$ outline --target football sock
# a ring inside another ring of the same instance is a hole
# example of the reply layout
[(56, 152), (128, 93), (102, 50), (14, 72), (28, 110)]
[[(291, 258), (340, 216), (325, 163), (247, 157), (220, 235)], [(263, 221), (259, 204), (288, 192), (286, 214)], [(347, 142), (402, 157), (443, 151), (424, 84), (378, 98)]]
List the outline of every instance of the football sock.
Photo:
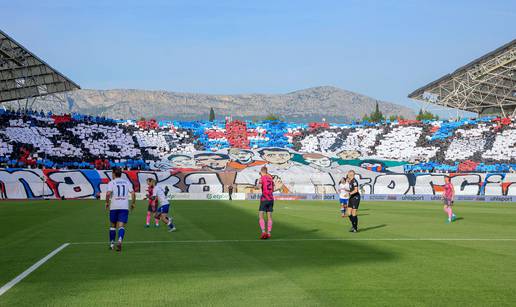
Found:
[(453, 214), (452, 208), (449, 207), (448, 210), (448, 218), (451, 219)]
[(267, 230), (268, 228), (267, 233), (268, 231), (269, 235), (272, 229), (273, 222), (272, 219), (269, 219), (267, 225), (268, 225)]
[(118, 236), (119, 236), (118, 240), (120, 243), (123, 239), (125, 234), (125, 229), (124, 227), (120, 227), (118, 230)]
[(261, 229), (262, 232), (265, 232), (265, 222), (263, 218), (259, 218), (259, 225)]
[(114, 242), (115, 240), (116, 232), (116, 228), (112, 227), (110, 227), (109, 230), (109, 234), (110, 242)]
[(146, 220), (146, 224), (149, 225), (151, 216), (151, 213), (149, 212), (147, 212)]
[(354, 221), (352, 214), (351, 216), (351, 213), (348, 217), (353, 227), (354, 224), (353, 220)]
[(341, 208), (341, 210), (340, 208), (341, 214), (345, 214), (346, 210), (345, 208)]
[(159, 224), (159, 219), (155, 218), (155, 225), (158, 226)]
[(354, 225), (353, 225), (356, 230), (358, 227), (358, 216), (354, 216)]

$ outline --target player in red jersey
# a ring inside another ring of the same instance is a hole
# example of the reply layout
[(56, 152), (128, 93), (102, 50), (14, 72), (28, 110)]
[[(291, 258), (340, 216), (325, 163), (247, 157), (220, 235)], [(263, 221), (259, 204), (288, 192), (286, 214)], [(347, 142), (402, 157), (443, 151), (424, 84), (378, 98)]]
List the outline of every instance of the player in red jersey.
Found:
[[(260, 175), (259, 187), (261, 187), (262, 193), (260, 200), (259, 215), (259, 223), (261, 230), (261, 234), (260, 239), (267, 239), (271, 238), (271, 232), (273, 223), (272, 216), (274, 201), (273, 193), (274, 189), (274, 182), (272, 176), (268, 172), (267, 168), (265, 166), (261, 168)], [(265, 229), (264, 211), (267, 213), (267, 232)]]
[[(147, 191), (146, 197), (148, 200), (148, 208), (146, 218), (146, 223), (145, 227), (148, 228), (150, 225), (151, 216), (152, 216), (156, 213), (157, 205), (157, 199), (153, 199), (152, 197), (153, 193), (153, 186), (150, 184), (152, 180), (151, 178), (148, 178), (147, 181), (148, 186)], [(159, 227), (159, 219), (155, 218), (155, 227)]]

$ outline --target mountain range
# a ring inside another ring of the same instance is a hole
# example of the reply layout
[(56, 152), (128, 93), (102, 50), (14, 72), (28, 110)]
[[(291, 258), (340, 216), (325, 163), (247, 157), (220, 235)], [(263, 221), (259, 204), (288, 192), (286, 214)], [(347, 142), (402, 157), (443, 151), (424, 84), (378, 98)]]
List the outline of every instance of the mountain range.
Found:
[(319, 121), (324, 118), (331, 122), (347, 122), (358, 119), (373, 111), (377, 102), (384, 115), (400, 115), (406, 118), (414, 118), (415, 114), (413, 110), (407, 107), (379, 100), (360, 94), (330, 86), (321, 86), (296, 91), (284, 94), (249, 94), (221, 95), (126, 89), (97, 90), (89, 89), (79, 90), (67, 93), (66, 98), (66, 103), (60, 105), (44, 101), (39, 102), (33, 108), (60, 113), (76, 112), (84, 114), (104, 116), (113, 118), (128, 119), (152, 118), (161, 119), (191, 120), (208, 119), (210, 108), (214, 109), (217, 119), (223, 119), (227, 116), (231, 116), (236, 119), (249, 119), (258, 120), (272, 114), (286, 120), (296, 122)]

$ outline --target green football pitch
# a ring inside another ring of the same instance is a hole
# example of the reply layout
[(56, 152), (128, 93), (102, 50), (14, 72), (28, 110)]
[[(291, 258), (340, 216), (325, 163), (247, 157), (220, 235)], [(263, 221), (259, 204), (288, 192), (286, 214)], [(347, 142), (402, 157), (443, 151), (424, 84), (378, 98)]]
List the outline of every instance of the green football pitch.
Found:
[(516, 204), (457, 202), (455, 209), (459, 219), (449, 225), (439, 202), (426, 203), (362, 202), (360, 209), (360, 233), (349, 233), (349, 221), (340, 217), (337, 203), (303, 201), (277, 202), (275, 206), (273, 238), (266, 241), (258, 240), (257, 202), (243, 201), (173, 201), (173, 211), (178, 228), (177, 232), (168, 233), (164, 227), (144, 229), (146, 205), (141, 201), (129, 218), (124, 248), (121, 253), (108, 250), (108, 217), (101, 201), (0, 201), (0, 287), (10, 282), (40, 260), (65, 243), (69, 244), (0, 296), (0, 306), (55, 306), (154, 305), (183, 306), (191, 305), (214, 306), (267, 306), (271, 305), (316, 306), (372, 305), (393, 306), (407, 305), (416, 306), (459, 306), (514, 305), (516, 301)]

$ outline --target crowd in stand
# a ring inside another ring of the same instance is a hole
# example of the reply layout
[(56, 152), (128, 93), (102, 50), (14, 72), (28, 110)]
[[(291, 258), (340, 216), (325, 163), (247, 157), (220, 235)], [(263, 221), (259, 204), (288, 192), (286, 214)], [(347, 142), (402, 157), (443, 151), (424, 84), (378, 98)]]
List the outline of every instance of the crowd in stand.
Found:
[(368, 159), (406, 161), (405, 172), (510, 172), (516, 169), (516, 124), (514, 118), (495, 118), (465, 119), (458, 121), (387, 121), (379, 124), (369, 123), (337, 124), (321, 123), (298, 124), (278, 121), (264, 121), (260, 122), (238, 121), (125, 121), (76, 114), (56, 115), (39, 112), (16, 112), (0, 110), (0, 167), (78, 168), (105, 169), (120, 167), (128, 169), (148, 169), (152, 162), (161, 160), (172, 154), (192, 155), (200, 151), (217, 151), (227, 148), (258, 149), (266, 147), (279, 147), (302, 153), (318, 153), (343, 159)]

